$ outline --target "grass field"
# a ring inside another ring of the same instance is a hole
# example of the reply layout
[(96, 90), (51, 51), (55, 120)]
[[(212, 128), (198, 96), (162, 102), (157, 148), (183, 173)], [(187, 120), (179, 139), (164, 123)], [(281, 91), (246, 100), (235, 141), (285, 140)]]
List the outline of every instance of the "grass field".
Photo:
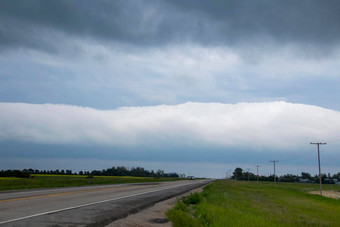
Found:
[(142, 177), (116, 176), (94, 176), (93, 178), (89, 178), (85, 175), (49, 175), (35, 174), (31, 174), (32, 178), (24, 178), (4, 177), (0, 177), (0, 191), (9, 190), (31, 189), (36, 188), (42, 188), (63, 187), (74, 186), (91, 185), (110, 184), (131, 183), (154, 182), (162, 181), (179, 180), (178, 178), (164, 178)]
[[(280, 183), (274, 185), (274, 183), (266, 183), (246, 182), (226, 180), (218, 180), (204, 188), (203, 192), (199, 194), (193, 194), (187, 198), (177, 203), (176, 207), (167, 212), (167, 216), (172, 222), (175, 227), (178, 226), (340, 226), (340, 200), (333, 199), (310, 194), (309, 191), (317, 191), (320, 186), (316, 184)], [(340, 185), (323, 185), (324, 190), (331, 190), (340, 191)]]

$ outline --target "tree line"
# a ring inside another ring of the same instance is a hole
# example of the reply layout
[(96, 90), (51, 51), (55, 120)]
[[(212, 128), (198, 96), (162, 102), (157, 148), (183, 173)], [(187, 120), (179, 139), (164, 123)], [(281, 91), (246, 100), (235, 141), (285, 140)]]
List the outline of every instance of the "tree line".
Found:
[[(314, 183), (319, 183), (319, 176), (317, 175), (312, 176), (311, 174), (302, 171), (301, 175), (285, 174), (287, 175), (280, 176), (276, 176), (277, 181), (282, 182), (295, 182)], [(234, 171), (232, 177), (230, 178), (237, 180), (256, 181), (258, 176), (253, 173), (249, 172), (244, 172), (242, 168), (237, 167)], [(323, 184), (333, 184), (339, 182), (340, 182), (340, 173), (335, 174), (331, 175), (329, 172), (326, 176), (326, 174), (322, 174), (321, 179)], [(274, 181), (274, 175), (265, 176), (261, 175), (259, 176), (258, 177), (259, 181)]]
[(60, 169), (52, 170), (40, 170), (36, 169), (12, 170), (0, 170), (0, 177), (12, 177), (29, 178), (31, 174), (43, 174), (66, 175), (76, 175), (99, 176), (124, 176), (147, 177), (165, 177), (178, 178), (180, 174), (174, 173), (166, 173), (162, 170), (152, 171), (146, 170), (142, 167), (138, 167), (128, 168), (121, 166), (113, 167), (101, 170), (85, 171), (74, 172), (71, 170), (58, 170)]

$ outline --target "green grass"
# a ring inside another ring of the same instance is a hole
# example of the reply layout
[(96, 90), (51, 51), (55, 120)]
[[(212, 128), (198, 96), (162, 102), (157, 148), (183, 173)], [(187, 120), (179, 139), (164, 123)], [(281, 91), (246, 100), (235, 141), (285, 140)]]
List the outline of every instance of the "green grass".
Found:
[[(200, 202), (186, 205), (187, 198), (182, 201), (179, 201), (176, 207), (167, 212), (167, 217), (172, 221), (174, 226), (340, 226), (340, 200), (333, 199), (310, 194), (307, 192), (319, 190), (319, 186), (315, 184), (307, 184), (279, 183), (275, 185), (271, 183), (242, 182), (236, 181), (218, 180), (204, 188), (203, 192), (199, 194), (199, 198), (194, 200)], [(340, 190), (339, 185), (323, 185), (324, 190)]]
[(32, 178), (24, 178), (4, 177), (0, 177), (0, 191), (9, 190), (18, 190), (25, 189), (42, 188), (65, 187), (73, 186), (94, 185), (111, 184), (132, 183), (155, 182), (163, 181), (180, 180), (177, 178), (164, 178), (142, 177), (118, 176), (94, 176), (93, 178), (89, 178), (85, 175), (51, 175), (35, 174), (31, 174)]

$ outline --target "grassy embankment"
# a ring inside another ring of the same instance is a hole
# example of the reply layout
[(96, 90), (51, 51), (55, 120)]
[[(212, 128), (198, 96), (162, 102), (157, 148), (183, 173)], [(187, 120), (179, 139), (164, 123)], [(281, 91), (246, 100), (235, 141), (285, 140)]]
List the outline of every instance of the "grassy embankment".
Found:
[[(199, 194), (192, 194), (187, 198), (177, 202), (177, 206), (167, 212), (167, 216), (175, 226), (262, 226), (340, 226), (340, 200), (323, 197), (316, 195), (309, 194), (310, 191), (317, 191), (320, 186), (316, 184), (280, 183), (276, 184), (272, 183), (243, 182), (226, 180), (218, 180), (204, 188), (203, 192)], [(340, 185), (325, 185), (322, 187), (326, 190), (340, 191)]]
[(94, 176), (93, 178), (89, 178), (85, 175), (51, 175), (35, 174), (31, 174), (32, 178), (24, 178), (4, 177), (0, 177), (0, 191), (7, 190), (16, 190), (25, 189), (42, 188), (63, 187), (76, 186), (91, 185), (110, 184), (133, 183), (154, 182), (165, 181), (180, 180), (177, 178), (165, 178), (143, 177), (115, 176)]

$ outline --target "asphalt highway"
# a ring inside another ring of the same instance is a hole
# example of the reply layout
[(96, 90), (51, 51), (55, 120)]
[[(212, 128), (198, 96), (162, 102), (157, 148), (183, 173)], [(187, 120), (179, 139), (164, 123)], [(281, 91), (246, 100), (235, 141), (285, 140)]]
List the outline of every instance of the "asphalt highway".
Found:
[(37, 190), (31, 190), (11, 192), (4, 192), (0, 193), (0, 226), (103, 226), (110, 223), (115, 220), (122, 218), (138, 211), (155, 203), (181, 194), (192, 189), (209, 183), (212, 180), (202, 180), (188, 181), (181, 181), (154, 183), (147, 183), (108, 185), (77, 187)]

